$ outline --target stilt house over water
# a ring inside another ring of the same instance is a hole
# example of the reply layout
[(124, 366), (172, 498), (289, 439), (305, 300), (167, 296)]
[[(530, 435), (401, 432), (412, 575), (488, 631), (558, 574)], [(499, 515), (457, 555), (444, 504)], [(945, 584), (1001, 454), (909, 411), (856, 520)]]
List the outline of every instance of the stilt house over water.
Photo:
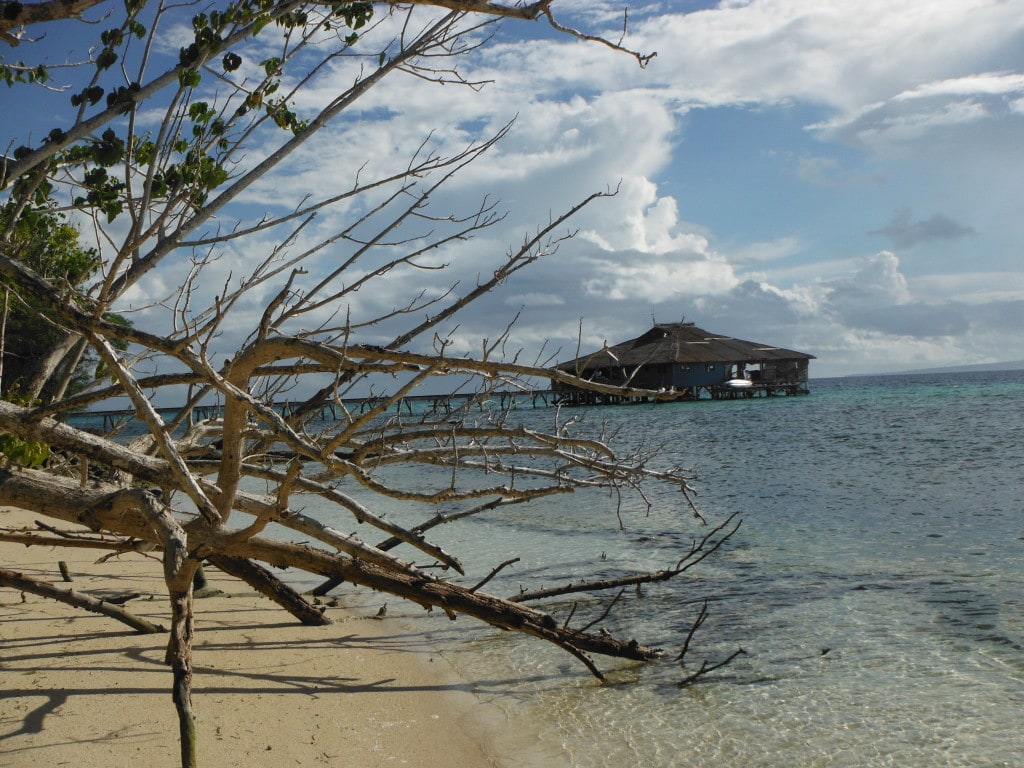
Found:
[[(556, 369), (597, 383), (658, 391), (658, 399), (699, 399), (705, 397), (716, 399), (745, 397), (808, 394), (808, 362), (815, 357), (809, 354), (711, 333), (690, 323), (658, 324), (639, 337), (558, 365)], [(553, 380), (552, 387), (561, 402), (568, 405), (610, 404), (651, 399), (643, 397), (627, 397), (590, 391)]]

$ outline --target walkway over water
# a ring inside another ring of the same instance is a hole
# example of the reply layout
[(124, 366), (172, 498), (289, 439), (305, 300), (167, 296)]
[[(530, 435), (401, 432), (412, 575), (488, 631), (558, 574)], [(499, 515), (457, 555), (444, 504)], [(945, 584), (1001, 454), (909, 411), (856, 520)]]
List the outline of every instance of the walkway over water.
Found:
[[(669, 393), (661, 392), (655, 395), (624, 395), (573, 389), (552, 390), (546, 389), (406, 396), (392, 403), (390, 397), (346, 398), (320, 405), (312, 412), (321, 419), (343, 417), (345, 413), (358, 414), (384, 406), (383, 412), (415, 414), (429, 413), (448, 414), (467, 407), (486, 409), (542, 408), (559, 405), (570, 407), (578, 406), (623, 405), (662, 402), (730, 399), (808, 394), (809, 390), (804, 383), (775, 385), (759, 384), (740, 390), (721, 385)], [(131, 409), (95, 411), (73, 414), (68, 419), (71, 423), (87, 420), (95, 425), (101, 419), (104, 432), (134, 418), (135, 412)], [(223, 418), (223, 408), (220, 403), (193, 406), (193, 422)], [(293, 414), (304, 404), (300, 401), (276, 403), (274, 407), (285, 417)], [(165, 422), (175, 419), (180, 411), (180, 406), (156, 408)]]
[[(429, 412), (450, 413), (467, 406), (502, 409), (523, 407), (540, 408), (558, 404), (559, 393), (549, 390), (520, 390), (485, 393), (465, 393), (406, 396), (392, 404), (389, 397), (347, 398), (322, 404), (312, 412), (321, 418), (338, 418), (346, 413), (363, 413), (386, 405), (386, 411), (414, 414)], [(94, 424), (102, 418), (103, 430), (109, 430), (135, 417), (135, 411), (131, 409), (121, 410), (98, 410), (73, 414), (68, 417), (69, 422), (88, 420)], [(223, 418), (223, 404), (216, 403), (193, 406), (193, 422)], [(274, 408), (285, 417), (292, 415), (303, 405), (303, 401), (275, 403)], [(180, 412), (181, 406), (157, 407), (156, 412), (166, 421), (174, 420)]]

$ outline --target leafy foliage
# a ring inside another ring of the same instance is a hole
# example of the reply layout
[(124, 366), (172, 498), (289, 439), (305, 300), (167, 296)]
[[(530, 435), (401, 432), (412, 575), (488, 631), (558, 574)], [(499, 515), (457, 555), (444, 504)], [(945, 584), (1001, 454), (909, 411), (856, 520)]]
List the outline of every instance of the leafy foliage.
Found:
[[(12, 433), (0, 433), (0, 455), (4, 456), (8, 463), (24, 468), (34, 468), (42, 466), (50, 456), (50, 447), (44, 442), (26, 439)], [(33, 405), (33, 399), (17, 392), (13, 392), (8, 399), (19, 405)]]
[(34, 468), (42, 466), (49, 457), (50, 453), (49, 445), (38, 441), (26, 440), (10, 433), (0, 433), (0, 454), (4, 455), (10, 462), (25, 468)]
[[(0, 208), (0, 227), (9, 230), (6, 248), (10, 255), (40, 276), (48, 280), (70, 300), (80, 300), (77, 291), (78, 286), (98, 270), (99, 262), (95, 249), (82, 246), (78, 229), (66, 221), (65, 215), (49, 206), (41, 208), (27, 208), (12, 221), (15, 211), (11, 202)], [(6, 331), (3, 349), (3, 393), (9, 400), (29, 381), (33, 379), (48, 350), (53, 348), (66, 334), (37, 302), (22, 297), (6, 283)]]

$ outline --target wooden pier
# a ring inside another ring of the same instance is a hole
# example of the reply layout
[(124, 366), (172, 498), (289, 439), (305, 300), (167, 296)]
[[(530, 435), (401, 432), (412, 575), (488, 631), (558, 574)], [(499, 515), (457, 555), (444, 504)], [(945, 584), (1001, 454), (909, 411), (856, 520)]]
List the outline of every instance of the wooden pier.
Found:
[[(336, 420), (352, 414), (362, 414), (385, 405), (382, 412), (413, 415), (431, 413), (448, 415), (469, 408), (483, 411), (490, 409), (545, 408), (553, 406), (575, 407), (650, 404), (662, 402), (725, 400), (783, 396), (806, 395), (809, 391), (805, 383), (755, 384), (747, 389), (734, 389), (723, 384), (695, 387), (673, 392), (659, 392), (655, 395), (621, 395), (580, 389), (495, 391), (490, 393), (418, 395), (408, 396), (393, 402), (386, 397), (348, 398), (323, 404), (314, 413), (318, 418)], [(133, 410), (103, 410), (72, 414), (67, 420), (72, 423), (88, 420), (98, 428), (101, 419), (103, 432), (110, 431), (135, 418)], [(223, 418), (223, 406), (219, 404), (202, 404), (192, 408), (192, 423)], [(294, 414), (301, 405), (301, 401), (276, 403), (274, 407), (284, 418)], [(180, 413), (180, 407), (163, 407), (156, 409), (165, 422), (173, 420)]]
[(566, 406), (586, 406), (623, 405), (653, 403), (745, 399), (760, 397), (793, 396), (810, 394), (806, 382), (788, 382), (771, 384), (754, 384), (741, 390), (722, 384), (696, 386), (673, 391), (660, 391), (655, 395), (624, 395), (577, 389), (566, 389), (552, 392), (553, 403)]
[[(387, 397), (348, 398), (323, 404), (313, 413), (320, 418), (336, 420), (346, 414), (362, 414), (385, 405), (383, 412), (414, 414), (428, 413), (449, 414), (468, 407), (480, 410), (495, 408), (503, 410), (519, 408), (543, 408), (557, 404), (558, 393), (551, 390), (519, 390), (486, 393), (419, 395), (407, 396), (393, 402)], [(109, 431), (134, 418), (134, 410), (101, 410), (76, 413), (69, 416), (69, 422), (88, 420), (94, 424), (101, 419), (104, 432)], [(223, 404), (202, 404), (192, 408), (192, 423), (223, 418)], [(295, 413), (304, 403), (287, 401), (274, 404), (274, 408), (286, 418)], [(173, 420), (180, 413), (180, 406), (155, 408), (165, 423)]]

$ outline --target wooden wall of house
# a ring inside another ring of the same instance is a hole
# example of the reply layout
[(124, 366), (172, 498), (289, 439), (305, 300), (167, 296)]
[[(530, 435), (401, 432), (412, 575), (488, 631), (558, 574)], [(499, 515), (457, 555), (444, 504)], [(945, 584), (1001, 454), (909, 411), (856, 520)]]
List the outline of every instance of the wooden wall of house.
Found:
[(724, 383), (731, 375), (732, 365), (722, 362), (707, 363), (679, 364), (674, 365), (668, 385), (678, 390), (694, 387), (701, 387)]

